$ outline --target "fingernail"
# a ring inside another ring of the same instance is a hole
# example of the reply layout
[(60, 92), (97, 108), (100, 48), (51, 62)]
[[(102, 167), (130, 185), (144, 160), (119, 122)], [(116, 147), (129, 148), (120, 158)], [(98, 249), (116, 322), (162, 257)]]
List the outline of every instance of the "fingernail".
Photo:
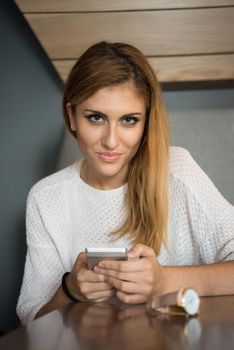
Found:
[(129, 251), (127, 254), (129, 258), (130, 257), (131, 259), (131, 257), (135, 257), (135, 253), (133, 251)]

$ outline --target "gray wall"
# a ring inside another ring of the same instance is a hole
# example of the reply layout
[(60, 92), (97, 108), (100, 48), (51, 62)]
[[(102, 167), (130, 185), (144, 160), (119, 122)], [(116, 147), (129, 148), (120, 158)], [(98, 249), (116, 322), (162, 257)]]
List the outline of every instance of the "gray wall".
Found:
[[(15, 308), (22, 277), (26, 251), (24, 217), (26, 196), (31, 186), (39, 179), (56, 170), (58, 154), (62, 137), (63, 127), (60, 104), (62, 89), (62, 84), (45, 54), (14, 3), (6, 1), (0, 5), (0, 102), (0, 121), (1, 183), (1, 193), (0, 208), (1, 212), (0, 249), (0, 330), (7, 331), (16, 327), (18, 322), (15, 312)], [(234, 89), (166, 92), (164, 94), (172, 125), (174, 143), (188, 148), (203, 167), (209, 172), (208, 168), (207, 159), (214, 165), (216, 154), (204, 156), (206, 146), (201, 146), (199, 139), (207, 139), (207, 134), (204, 130), (204, 123), (209, 130), (209, 125), (218, 125), (224, 136), (222, 143), (228, 142), (228, 148), (234, 148), (231, 142), (231, 132), (230, 123), (233, 123)], [(220, 110), (220, 117), (225, 113), (224, 119), (213, 118), (212, 109)], [(219, 180), (221, 188), (222, 179), (212, 172), (211, 176), (214, 181)], [(207, 152), (212, 152), (213, 146), (212, 140)], [(204, 114), (208, 116), (204, 122)], [(219, 137), (220, 133), (216, 133), (215, 137)], [(196, 118), (197, 112), (200, 118)]]
[(30, 187), (40, 178), (45, 176), (55, 170), (58, 150), (63, 130), (60, 109), (60, 102), (62, 86), (49, 61), (23, 18), (14, 3), (9, 1), (1, 1), (0, 10), (0, 144), (1, 163), (0, 182), (1, 187), (0, 208), (0, 287), (0, 330), (5, 331), (12, 329), (19, 324), (15, 314), (15, 308), (22, 277), (26, 249), (24, 219), (26, 197)]
[(192, 90), (184, 91), (168, 91), (164, 93), (164, 97), (171, 125), (172, 139), (172, 144), (187, 148), (197, 162), (207, 174), (219, 190), (228, 201), (234, 204), (234, 88), (219, 89), (214, 87), (213, 89)]
[(234, 89), (228, 90), (194, 91), (167, 93), (165, 95), (168, 113), (170, 121), (172, 134), (172, 144), (184, 147), (188, 149), (193, 157), (214, 183), (219, 190), (230, 203), (234, 204)]

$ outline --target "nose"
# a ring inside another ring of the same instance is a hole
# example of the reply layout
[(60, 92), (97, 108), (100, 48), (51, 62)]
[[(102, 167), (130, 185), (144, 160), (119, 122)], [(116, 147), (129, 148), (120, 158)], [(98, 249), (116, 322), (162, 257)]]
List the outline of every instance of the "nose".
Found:
[(110, 125), (106, 125), (106, 126), (102, 140), (102, 146), (103, 146), (109, 149), (116, 149), (119, 144), (119, 136), (118, 129), (117, 125), (113, 124), (108, 124)]

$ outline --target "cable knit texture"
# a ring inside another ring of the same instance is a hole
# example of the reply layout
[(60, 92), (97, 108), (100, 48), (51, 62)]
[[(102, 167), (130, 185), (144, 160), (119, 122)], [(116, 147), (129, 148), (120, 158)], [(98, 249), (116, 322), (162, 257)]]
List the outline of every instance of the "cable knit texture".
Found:
[[(85, 183), (79, 175), (81, 161), (77, 162), (62, 170), (43, 179), (33, 186), (28, 196), (26, 218), (27, 242), (27, 253), (23, 281), (17, 307), (17, 313), (23, 324), (34, 319), (37, 312), (50, 300), (61, 283), (61, 278), (64, 272), (71, 270), (78, 254), (87, 247), (127, 246), (129, 249), (132, 245), (128, 235), (114, 242), (111, 232), (121, 225), (126, 215), (123, 204), (123, 200), (127, 189), (127, 185), (111, 190), (106, 191), (94, 189)], [(161, 265), (188, 265), (210, 263), (234, 259), (234, 207), (226, 201), (206, 175), (196, 163), (185, 149), (174, 147), (170, 147), (170, 173), (169, 177), (170, 207), (168, 230), (168, 242), (167, 247), (162, 246), (158, 259)]]

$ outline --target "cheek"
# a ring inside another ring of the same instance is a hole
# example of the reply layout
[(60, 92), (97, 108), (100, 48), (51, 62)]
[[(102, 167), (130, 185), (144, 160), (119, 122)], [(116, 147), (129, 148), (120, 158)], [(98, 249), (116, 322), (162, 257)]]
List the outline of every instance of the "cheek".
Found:
[(132, 132), (126, 133), (125, 138), (125, 144), (130, 148), (138, 148), (140, 144), (143, 134), (143, 130), (145, 129), (139, 128), (138, 130), (134, 130), (134, 132)]
[(98, 143), (101, 137), (101, 134), (100, 130), (93, 128), (95, 129), (90, 130), (90, 128), (87, 128), (83, 127), (81, 128), (77, 128), (77, 141), (81, 149), (84, 149), (94, 145)]

